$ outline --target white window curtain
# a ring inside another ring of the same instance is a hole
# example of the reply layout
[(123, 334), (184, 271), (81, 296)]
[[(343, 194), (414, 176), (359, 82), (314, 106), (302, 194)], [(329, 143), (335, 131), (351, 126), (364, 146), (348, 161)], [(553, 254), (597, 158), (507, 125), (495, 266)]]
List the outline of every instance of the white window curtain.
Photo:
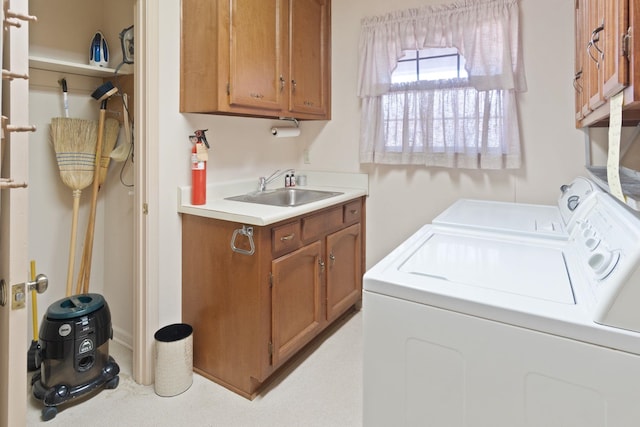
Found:
[[(519, 168), (521, 163), (519, 133), (515, 93), (526, 90), (519, 32), (518, 0), (479, 0), (401, 11), (363, 20), (360, 45), (358, 94), (362, 100), (360, 163), (412, 164), (464, 168)], [(462, 79), (395, 84), (391, 84), (391, 75), (404, 51), (425, 49), (430, 47), (455, 47), (465, 59), (468, 78)]]

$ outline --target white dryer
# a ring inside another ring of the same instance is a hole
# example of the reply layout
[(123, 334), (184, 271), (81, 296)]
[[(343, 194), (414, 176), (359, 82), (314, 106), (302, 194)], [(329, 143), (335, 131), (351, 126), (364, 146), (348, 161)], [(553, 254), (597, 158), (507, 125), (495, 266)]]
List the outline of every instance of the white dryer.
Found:
[(607, 194), (596, 191), (582, 210), (578, 208), (566, 224), (566, 239), (532, 237), (525, 234), (443, 226), (426, 225), (366, 273), (364, 277), (363, 307), (364, 329), (364, 426), (526, 427), (591, 427), (640, 425), (640, 292), (640, 217)]
[(576, 213), (588, 208), (595, 193), (603, 191), (592, 181), (583, 177), (577, 177), (569, 184), (560, 186), (560, 193), (556, 205), (531, 204), (471, 199), (460, 199), (450, 206), (431, 222), (435, 225), (469, 229), (477, 229), (490, 231), (519, 233), (548, 238), (567, 239), (568, 235), (566, 225)]

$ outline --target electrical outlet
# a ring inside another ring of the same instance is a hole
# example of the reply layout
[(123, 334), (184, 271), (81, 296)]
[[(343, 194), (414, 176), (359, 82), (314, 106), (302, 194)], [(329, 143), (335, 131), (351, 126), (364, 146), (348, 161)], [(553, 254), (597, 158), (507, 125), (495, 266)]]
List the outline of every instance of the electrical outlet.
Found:
[(304, 150), (303, 154), (303, 158), (304, 164), (310, 164), (310, 155), (309, 150), (308, 148)]

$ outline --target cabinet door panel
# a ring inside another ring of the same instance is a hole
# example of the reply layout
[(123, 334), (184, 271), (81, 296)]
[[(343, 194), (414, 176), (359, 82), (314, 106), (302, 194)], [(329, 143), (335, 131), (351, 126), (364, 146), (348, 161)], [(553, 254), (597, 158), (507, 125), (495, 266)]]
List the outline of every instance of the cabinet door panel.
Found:
[(628, 62), (623, 52), (622, 45), (622, 39), (628, 27), (628, 5), (627, 0), (609, 0), (605, 2), (605, 14), (603, 60), (603, 94), (605, 98), (609, 98), (627, 86), (628, 82)]
[(605, 102), (602, 90), (603, 82), (603, 59), (601, 53), (604, 43), (604, 37), (601, 29), (604, 23), (604, 0), (589, 0), (587, 3), (587, 42), (591, 44), (586, 47), (588, 55), (586, 59), (587, 65), (587, 78), (586, 83), (588, 87), (587, 94), (589, 95), (588, 102), (588, 108), (591, 111), (597, 108)]
[(286, 19), (288, 12), (287, 0), (231, 0), (231, 7), (229, 23), (229, 36), (230, 50), (229, 65), (230, 69), (229, 80), (229, 103), (233, 106), (242, 106), (273, 110), (282, 110), (285, 104), (283, 84), (285, 80), (283, 59), (287, 44), (287, 35), (282, 24)]
[(339, 316), (350, 306), (360, 299), (362, 286), (361, 247), (361, 240), (360, 225), (359, 223), (327, 236), (327, 319), (331, 321)]
[(585, 69), (585, 48), (587, 41), (585, 33), (586, 29), (585, 20), (585, 0), (576, 0), (574, 21), (575, 25), (575, 73), (574, 80), (576, 121), (581, 120), (584, 116), (583, 107), (585, 103), (584, 99), (586, 90), (585, 85), (586, 72)]
[(322, 115), (327, 115), (327, 99), (328, 65), (328, 5), (326, 0), (290, 0), (290, 62), (291, 88), (290, 111)]
[(273, 350), (272, 357), (274, 366), (280, 365), (304, 345), (321, 330), (321, 286), (319, 264), (321, 253), (321, 242), (315, 242), (287, 255), (272, 261), (273, 286), (272, 293), (272, 328)]

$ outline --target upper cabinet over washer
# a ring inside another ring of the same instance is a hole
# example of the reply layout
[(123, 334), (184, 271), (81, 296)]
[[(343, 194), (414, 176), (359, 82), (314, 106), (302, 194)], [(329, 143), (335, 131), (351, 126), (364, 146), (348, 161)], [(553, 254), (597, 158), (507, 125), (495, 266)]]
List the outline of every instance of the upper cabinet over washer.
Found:
[(640, 49), (638, 38), (640, 34), (640, 4), (632, 0), (575, 0), (575, 42), (576, 49), (574, 86), (576, 98), (575, 106), (577, 127), (600, 125), (607, 125), (610, 113), (609, 98), (624, 90), (623, 124), (630, 125), (640, 123)]
[(330, 120), (330, 0), (182, 0), (181, 45), (181, 79), (180, 112), (240, 115), (260, 117), (294, 117), (300, 119)]

